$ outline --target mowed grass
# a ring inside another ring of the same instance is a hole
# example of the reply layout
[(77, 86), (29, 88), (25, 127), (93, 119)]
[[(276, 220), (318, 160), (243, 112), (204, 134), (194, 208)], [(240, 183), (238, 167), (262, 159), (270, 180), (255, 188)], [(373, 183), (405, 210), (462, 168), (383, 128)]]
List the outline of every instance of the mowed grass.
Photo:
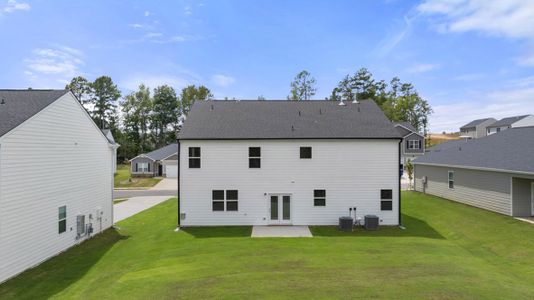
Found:
[(403, 195), (404, 230), (397, 228), (383, 228), (375, 232), (356, 231), (351, 233), (341, 233), (333, 227), (312, 227), (315, 238), (285, 238), (250, 239), (251, 227), (190, 228), (175, 232), (177, 201), (173, 199), (119, 223), (120, 231), (110, 230), (87, 242), (0, 286), (0, 299), (39, 299), (50, 298), (93, 299), (289, 299), (378, 298), (389, 299), (532, 299), (534, 292), (534, 226), (507, 217), (433, 197), (406, 191)]
[(117, 167), (117, 171), (114, 176), (114, 184), (115, 188), (145, 188), (152, 187), (158, 183), (163, 179), (161, 178), (132, 178), (130, 172), (130, 165), (120, 164)]

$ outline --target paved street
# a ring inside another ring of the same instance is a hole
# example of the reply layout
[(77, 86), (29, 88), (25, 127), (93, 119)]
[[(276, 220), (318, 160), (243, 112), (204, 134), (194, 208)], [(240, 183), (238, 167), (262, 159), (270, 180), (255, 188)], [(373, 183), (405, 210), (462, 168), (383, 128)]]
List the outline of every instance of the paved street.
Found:
[(166, 196), (175, 197), (177, 196), (177, 192), (175, 189), (174, 191), (170, 190), (115, 190), (114, 193), (114, 199), (127, 198), (146, 196)]

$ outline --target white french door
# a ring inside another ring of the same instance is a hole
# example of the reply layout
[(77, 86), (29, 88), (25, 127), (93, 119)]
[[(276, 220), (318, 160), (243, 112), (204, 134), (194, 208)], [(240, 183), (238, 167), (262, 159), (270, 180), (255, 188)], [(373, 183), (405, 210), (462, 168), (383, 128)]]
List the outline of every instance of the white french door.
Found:
[(292, 215), (291, 206), (291, 194), (270, 194), (269, 197), (270, 219), (270, 224), (291, 224), (291, 213)]

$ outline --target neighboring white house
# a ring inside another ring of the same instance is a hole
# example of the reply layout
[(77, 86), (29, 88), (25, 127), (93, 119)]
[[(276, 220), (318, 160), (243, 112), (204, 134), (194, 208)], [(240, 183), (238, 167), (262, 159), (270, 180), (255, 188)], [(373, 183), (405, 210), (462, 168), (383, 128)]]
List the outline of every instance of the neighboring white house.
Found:
[(493, 118), (482, 118), (484, 119), (480, 119), (474, 120), (468, 123), (461, 127), (460, 128), (461, 137), (464, 138), (472, 138), (474, 139), (483, 137), (487, 135), (486, 129), (489, 125), (490, 126), (496, 122), (497, 120)]
[(77, 100), (72, 93), (62, 90), (0, 90), (0, 282), (42, 262), (55, 255), (112, 226), (112, 203), (113, 181), (112, 159), (114, 148)]
[(518, 217), (527, 217), (534, 216), (534, 127), (519, 127), (506, 130), (500, 133), (477, 139), (452, 141), (430, 148), (428, 152), (414, 161), (415, 171), (415, 190), (507, 215)]
[(504, 118), (486, 127), (486, 131), (487, 135), (489, 135), (503, 131), (512, 128), (523, 127), (534, 126), (534, 115), (523, 115), (519, 116)]
[(335, 225), (341, 216), (348, 216), (351, 208), (356, 208), (357, 218), (370, 214), (378, 216), (382, 225), (398, 225), (400, 221), (400, 145), (402, 137), (373, 101), (341, 104), (333, 101), (197, 101), (193, 106), (178, 136), (179, 146), (179, 217), (181, 226), (242, 225)]

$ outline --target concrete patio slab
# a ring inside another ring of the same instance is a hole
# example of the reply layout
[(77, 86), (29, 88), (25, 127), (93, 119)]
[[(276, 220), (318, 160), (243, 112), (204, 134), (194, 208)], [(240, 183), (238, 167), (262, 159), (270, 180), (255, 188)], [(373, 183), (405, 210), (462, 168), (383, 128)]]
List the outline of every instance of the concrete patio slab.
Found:
[(313, 237), (308, 227), (309, 226), (253, 226), (251, 237), (255, 238), (270, 237)]
[(138, 213), (165, 201), (172, 197), (166, 196), (150, 196), (146, 197), (133, 197), (128, 200), (114, 205), (113, 209), (114, 223), (122, 220), (132, 216)]

